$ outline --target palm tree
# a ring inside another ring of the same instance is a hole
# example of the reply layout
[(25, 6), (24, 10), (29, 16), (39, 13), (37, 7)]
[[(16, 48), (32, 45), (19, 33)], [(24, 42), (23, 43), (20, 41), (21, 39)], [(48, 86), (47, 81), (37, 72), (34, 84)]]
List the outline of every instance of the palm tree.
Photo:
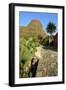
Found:
[(47, 29), (47, 32), (50, 33), (51, 37), (54, 32), (55, 32), (56, 28), (55, 24), (51, 22), (49, 22), (46, 29)]
[[(53, 38), (52, 34), (56, 31), (56, 27), (54, 23), (53, 22), (49, 22), (46, 29), (49, 34), (50, 34), (51, 38), (52, 40)], [(50, 43), (50, 36), (49, 38), (49, 45)]]

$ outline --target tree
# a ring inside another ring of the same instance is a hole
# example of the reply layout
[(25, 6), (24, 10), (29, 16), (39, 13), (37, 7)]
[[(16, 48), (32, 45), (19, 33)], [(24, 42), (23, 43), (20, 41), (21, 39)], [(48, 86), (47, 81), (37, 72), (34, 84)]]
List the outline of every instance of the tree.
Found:
[(49, 34), (50, 32), (51, 37), (54, 32), (55, 32), (56, 28), (55, 24), (53, 22), (49, 22), (47, 28), (46, 29)]
[(50, 44), (53, 39), (53, 38), (52, 34), (56, 31), (56, 27), (54, 23), (53, 22), (49, 22), (46, 29), (47, 31), (51, 36), (49, 38), (49, 46)]

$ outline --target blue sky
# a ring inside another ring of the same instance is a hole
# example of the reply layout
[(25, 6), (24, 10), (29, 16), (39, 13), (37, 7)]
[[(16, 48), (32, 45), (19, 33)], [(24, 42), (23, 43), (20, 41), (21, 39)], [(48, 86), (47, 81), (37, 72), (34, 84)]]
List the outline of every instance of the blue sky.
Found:
[(35, 20), (39, 20), (42, 24), (43, 28), (46, 28), (49, 22), (53, 22), (56, 26), (56, 33), (58, 30), (57, 31), (58, 25), (58, 17), (57, 13), (44, 13), (46, 12), (43, 13), (39, 12), (41, 13), (37, 12), (21, 12), (23, 11), (19, 12), (19, 25), (22, 26), (27, 26), (31, 21), (35, 19)]

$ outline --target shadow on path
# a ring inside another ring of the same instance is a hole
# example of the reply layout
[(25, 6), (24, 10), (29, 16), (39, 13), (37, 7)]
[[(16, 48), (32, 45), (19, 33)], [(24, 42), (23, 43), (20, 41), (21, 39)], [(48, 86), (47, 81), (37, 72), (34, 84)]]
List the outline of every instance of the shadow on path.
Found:
[(38, 60), (35, 56), (34, 58), (32, 58), (31, 62), (31, 66), (29, 70), (28, 76), (31, 77), (36, 77), (36, 73), (39, 60), (39, 58)]
[(52, 50), (57, 52), (58, 50), (58, 49), (52, 46), (42, 46), (42, 48), (48, 50), (46, 49)]

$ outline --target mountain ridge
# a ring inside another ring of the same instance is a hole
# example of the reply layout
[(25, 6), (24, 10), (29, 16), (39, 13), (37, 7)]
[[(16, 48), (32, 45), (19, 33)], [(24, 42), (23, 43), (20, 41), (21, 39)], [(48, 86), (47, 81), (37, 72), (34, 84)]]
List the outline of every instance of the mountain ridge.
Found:
[(35, 34), (36, 35), (40, 35), (44, 37), (48, 36), (47, 35), (47, 34), (43, 29), (43, 27), (40, 21), (38, 20), (33, 20), (26, 26), (21, 26), (19, 27), (20, 31), (20, 37), (25, 36), (33, 36)]

